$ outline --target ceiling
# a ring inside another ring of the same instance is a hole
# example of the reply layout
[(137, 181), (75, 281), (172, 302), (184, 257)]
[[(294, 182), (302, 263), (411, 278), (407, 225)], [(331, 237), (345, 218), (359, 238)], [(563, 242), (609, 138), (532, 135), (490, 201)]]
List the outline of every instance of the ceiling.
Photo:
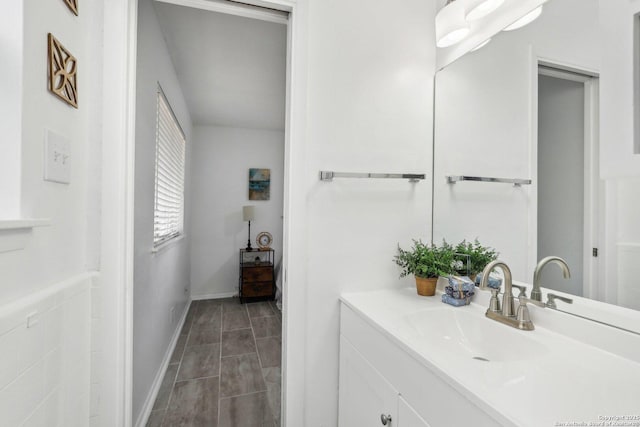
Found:
[(158, 2), (154, 3), (160, 25), (195, 127), (207, 125), (276, 130), (284, 130), (285, 114), (286, 49), (287, 25)]

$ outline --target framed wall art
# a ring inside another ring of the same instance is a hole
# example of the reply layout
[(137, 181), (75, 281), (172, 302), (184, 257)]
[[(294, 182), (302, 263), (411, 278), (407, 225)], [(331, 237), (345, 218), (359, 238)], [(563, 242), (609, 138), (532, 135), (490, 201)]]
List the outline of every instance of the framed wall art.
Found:
[(251, 168), (249, 171), (249, 200), (270, 200), (270, 169)]

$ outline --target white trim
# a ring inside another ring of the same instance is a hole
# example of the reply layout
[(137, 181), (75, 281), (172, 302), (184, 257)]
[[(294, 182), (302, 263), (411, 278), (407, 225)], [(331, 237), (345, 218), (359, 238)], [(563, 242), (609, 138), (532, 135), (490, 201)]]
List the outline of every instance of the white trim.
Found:
[(25, 249), (32, 235), (32, 231), (34, 227), (50, 226), (52, 222), (48, 219), (22, 219), (20, 220), (0, 220), (0, 253), (8, 252)]
[(600, 205), (602, 201), (600, 180), (599, 129), (599, 82), (598, 77), (592, 77), (584, 82), (585, 121), (584, 128), (585, 148), (584, 171), (584, 205), (585, 203), (583, 269), (586, 274), (583, 277), (583, 296), (592, 299), (597, 299), (599, 269), (601, 268), (600, 257), (592, 256), (592, 249), (600, 247), (599, 230), (602, 226), (600, 215)]
[(155, 254), (160, 252), (169, 247), (172, 246), (185, 238), (185, 236), (183, 232), (182, 234), (181, 234), (170, 239), (166, 241), (151, 249), (151, 253)]
[(288, 13), (276, 10), (266, 9), (259, 6), (255, 6), (238, 3), (234, 3), (223, 0), (155, 0), (158, 2), (188, 7), (215, 12), (265, 21), (285, 25), (288, 23)]
[(104, 37), (103, 80), (103, 97), (102, 192), (101, 256), (102, 310), (104, 317), (103, 360), (101, 366), (101, 404), (100, 425), (127, 427), (132, 425), (133, 293), (133, 261), (134, 257), (133, 236), (134, 214), (135, 98), (136, 49), (137, 35), (137, 0), (111, 0), (104, 4)]
[(239, 295), (237, 291), (234, 291), (230, 292), (225, 292), (208, 294), (198, 295), (192, 295), (191, 298), (194, 301), (202, 300), (217, 299), (236, 297)]
[(532, 75), (532, 84), (531, 141), (530, 145), (531, 155), (531, 175), (534, 179), (531, 196), (532, 204), (529, 215), (529, 253), (528, 270), (537, 263), (537, 216), (538, 182), (537, 175), (538, 153), (538, 76), (542, 75), (577, 82), (584, 84), (584, 187), (583, 274), (583, 296), (587, 298), (598, 299), (599, 258), (591, 256), (591, 249), (598, 246), (599, 232), (602, 222), (600, 213), (601, 189), (599, 174), (599, 73), (593, 69), (537, 56), (532, 49), (531, 56), (533, 58), (532, 69), (536, 73)]
[(562, 61), (541, 57), (537, 57), (538, 65), (545, 68), (539, 69), (539, 74), (569, 80), (585, 83), (589, 78), (598, 78), (600, 74), (598, 70)]
[(51, 226), (51, 219), (18, 219), (16, 220), (0, 220), (0, 230), (7, 230), (30, 229), (36, 227)]
[(145, 426), (151, 413), (168, 367), (185, 322), (187, 314), (192, 303), (192, 300), (190, 300), (183, 311), (180, 322), (179, 322), (163, 359), (161, 366), (156, 375), (151, 388), (135, 424), (136, 427), (141, 427)]
[[(101, 424), (122, 427), (131, 426), (132, 370), (133, 222), (135, 123), (135, 94), (137, 22), (137, 0), (110, 0), (104, 9), (105, 15), (104, 42), (104, 78), (103, 163), (102, 196), (103, 202), (101, 260), (105, 306), (105, 347), (108, 352), (104, 365), (103, 414)], [(268, 7), (289, 12), (287, 55), (287, 87), (285, 137), (285, 169), (283, 250), (284, 298), (283, 303), (282, 426), (305, 426), (305, 352), (307, 336), (306, 331), (306, 239), (307, 233), (305, 196), (309, 173), (305, 168), (307, 73), (307, 18), (308, 0), (244, 0), (243, 3)]]

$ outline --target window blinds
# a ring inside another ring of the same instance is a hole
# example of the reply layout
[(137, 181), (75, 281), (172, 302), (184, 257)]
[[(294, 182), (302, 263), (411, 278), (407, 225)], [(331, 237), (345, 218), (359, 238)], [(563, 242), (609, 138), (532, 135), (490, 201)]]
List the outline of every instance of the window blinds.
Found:
[(174, 115), (168, 102), (161, 89), (159, 88), (157, 98), (156, 160), (155, 193), (154, 224), (154, 248), (171, 239), (181, 235), (183, 231), (184, 200), (185, 147), (186, 143), (184, 135)]

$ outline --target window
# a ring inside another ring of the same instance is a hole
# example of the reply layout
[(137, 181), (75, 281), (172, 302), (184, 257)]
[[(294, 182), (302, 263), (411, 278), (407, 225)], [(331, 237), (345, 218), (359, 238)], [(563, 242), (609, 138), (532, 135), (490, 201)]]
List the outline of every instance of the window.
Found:
[(156, 157), (155, 194), (154, 221), (154, 248), (182, 235), (184, 219), (184, 185), (185, 163), (185, 147), (186, 143), (184, 134), (161, 88), (158, 86), (157, 103)]

